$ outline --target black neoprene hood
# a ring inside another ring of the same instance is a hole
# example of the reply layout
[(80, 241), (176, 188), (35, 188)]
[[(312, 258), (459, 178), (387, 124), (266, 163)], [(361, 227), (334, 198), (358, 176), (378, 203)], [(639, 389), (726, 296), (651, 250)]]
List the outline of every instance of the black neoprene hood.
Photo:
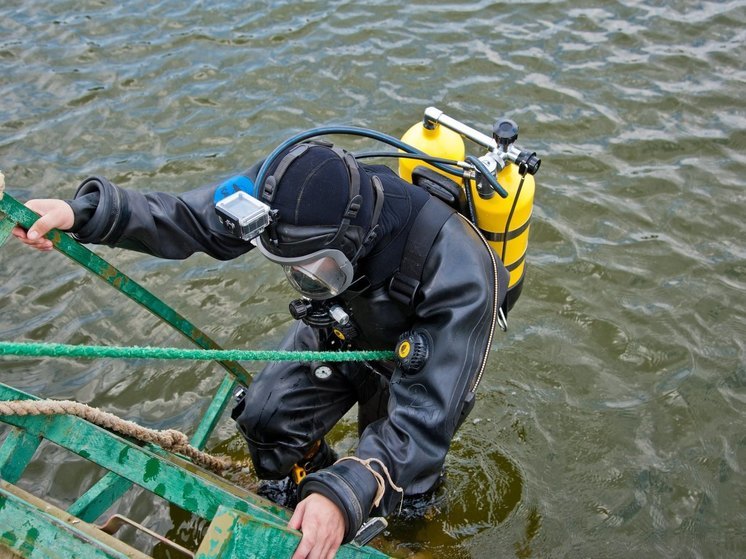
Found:
[(326, 145), (310, 144), (299, 144), (280, 154), (271, 165), (264, 185), (257, 185), (260, 196), (276, 213), (273, 223), (262, 235), (262, 242), (267, 250), (280, 256), (299, 256), (330, 248), (342, 250), (348, 258), (352, 259), (358, 251), (371, 225), (375, 197), (370, 178), (358, 165), (352, 156), (341, 150)]

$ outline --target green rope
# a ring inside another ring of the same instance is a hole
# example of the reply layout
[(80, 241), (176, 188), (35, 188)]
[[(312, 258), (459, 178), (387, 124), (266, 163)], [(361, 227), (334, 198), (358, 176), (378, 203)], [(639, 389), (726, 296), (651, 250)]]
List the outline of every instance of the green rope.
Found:
[(394, 359), (393, 351), (269, 351), (242, 350), (214, 350), (144, 347), (98, 346), (82, 346), (52, 343), (17, 343), (0, 341), (0, 356), (63, 357), (92, 359), (97, 358), (167, 359), (250, 361), (289, 361), (306, 362), (319, 361), (338, 362)]

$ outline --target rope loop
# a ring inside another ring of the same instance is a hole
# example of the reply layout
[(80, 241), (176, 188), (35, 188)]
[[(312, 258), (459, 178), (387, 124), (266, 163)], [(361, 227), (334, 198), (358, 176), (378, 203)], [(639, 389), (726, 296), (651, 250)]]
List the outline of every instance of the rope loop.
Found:
[[(387, 480), (392, 489), (401, 494), (400, 507), (400, 512), (402, 507), (404, 493), (402, 488), (395, 484), (387, 468), (383, 462), (376, 458), (372, 458), (362, 459), (356, 456), (346, 456), (336, 461), (335, 464), (346, 460), (351, 460), (359, 463), (365, 467), (373, 476), (377, 484), (377, 491), (373, 501), (373, 506), (377, 507), (380, 503), (385, 493)], [(386, 477), (384, 481), (384, 476), (372, 467), (370, 463), (376, 463), (383, 471)]]

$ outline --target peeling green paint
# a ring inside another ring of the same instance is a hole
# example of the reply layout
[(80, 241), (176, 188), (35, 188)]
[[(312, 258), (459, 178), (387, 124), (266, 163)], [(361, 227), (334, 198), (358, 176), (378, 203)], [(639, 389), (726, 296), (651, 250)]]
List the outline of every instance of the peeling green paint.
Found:
[(19, 551), (26, 556), (31, 555), (34, 551), (36, 547), (36, 542), (39, 537), (40, 533), (38, 529), (34, 528), (30, 528), (26, 533), (25, 538), (23, 542), (19, 547)]
[(159, 460), (155, 458), (151, 458), (146, 462), (145, 471), (143, 479), (146, 482), (156, 479), (160, 472), (161, 466)]
[(12, 228), (15, 226), (15, 221), (5, 218), (4, 214), (0, 213), (0, 247), (5, 243), (10, 236)]
[(12, 532), (9, 531), (4, 533), (0, 536), (0, 541), (7, 542), (12, 547), (13, 547), (17, 540), (17, 536)]
[(194, 486), (190, 483), (186, 483), (183, 487), (182, 492), (183, 501), (191, 511), (195, 509), (199, 506), (199, 500), (196, 494)]
[(249, 508), (247, 504), (242, 503), (238, 503), (235, 507), (235, 509), (240, 511), (243, 512), (248, 512), (249, 510)]

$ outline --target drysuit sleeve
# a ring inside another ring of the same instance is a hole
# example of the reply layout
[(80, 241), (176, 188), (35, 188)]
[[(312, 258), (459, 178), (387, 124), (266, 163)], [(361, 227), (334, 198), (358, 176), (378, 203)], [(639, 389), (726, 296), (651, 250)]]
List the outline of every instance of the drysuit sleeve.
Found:
[[(307, 476), (299, 488), (301, 498), (313, 491), (326, 495), (341, 507), (348, 523), (345, 541), (350, 541), (362, 522), (372, 513), (386, 515), (398, 508), (402, 496), (387, 479), (386, 470), (394, 483), (408, 495), (424, 494), (436, 484), (441, 474), (446, 454), (456, 430), (473, 406), (474, 392), (484, 370), (495, 327), (497, 310), (507, 290), (508, 275), (498, 258), (464, 219), (454, 214), (443, 226), (427, 257), (412, 328), (429, 339), (429, 357), (419, 371), (406, 371), (396, 367), (391, 379), (387, 415), (369, 425), (362, 434), (356, 455), (360, 460), (373, 459), (368, 464), (347, 460)], [(385, 492), (378, 507), (373, 507), (378, 485), (369, 467), (386, 479)]]
[(216, 186), (203, 187), (180, 195), (159, 192), (145, 193), (120, 188), (103, 177), (89, 177), (78, 187), (74, 199), (69, 201), (75, 216), (75, 222), (72, 229), (73, 235), (79, 241), (85, 243), (103, 244), (142, 252), (169, 259), (183, 259), (196, 252), (203, 252), (217, 259), (226, 260), (239, 256), (254, 247), (250, 243), (227, 234), (217, 218), (214, 208), (213, 197)]

